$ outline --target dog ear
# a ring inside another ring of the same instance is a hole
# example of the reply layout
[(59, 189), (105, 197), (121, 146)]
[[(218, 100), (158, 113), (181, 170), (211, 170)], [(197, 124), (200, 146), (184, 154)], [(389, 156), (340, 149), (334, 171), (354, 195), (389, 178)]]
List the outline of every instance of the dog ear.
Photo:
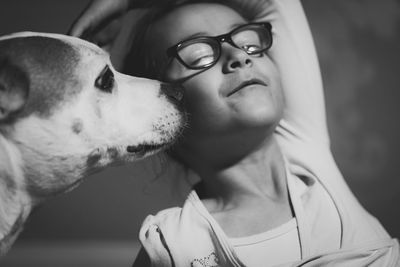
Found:
[(29, 80), (25, 72), (19, 67), (13, 64), (7, 59), (0, 59), (0, 122), (8, 120), (20, 111), (22, 110), (27, 100), (29, 91)]

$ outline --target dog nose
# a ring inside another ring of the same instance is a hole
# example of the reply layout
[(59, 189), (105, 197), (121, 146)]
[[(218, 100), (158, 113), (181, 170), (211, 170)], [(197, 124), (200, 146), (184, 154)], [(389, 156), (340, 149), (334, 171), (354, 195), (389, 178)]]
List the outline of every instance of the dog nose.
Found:
[(182, 86), (177, 84), (172, 84), (162, 83), (161, 86), (161, 90), (169, 97), (178, 102), (182, 101), (184, 95), (183, 92), (184, 90)]

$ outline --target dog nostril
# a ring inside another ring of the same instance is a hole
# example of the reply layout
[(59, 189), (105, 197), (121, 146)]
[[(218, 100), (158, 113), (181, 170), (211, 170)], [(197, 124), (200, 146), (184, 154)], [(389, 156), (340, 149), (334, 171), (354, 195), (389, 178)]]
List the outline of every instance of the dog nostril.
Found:
[(177, 84), (168, 84), (165, 83), (161, 84), (161, 89), (168, 97), (172, 98), (177, 101), (181, 101), (182, 100), (184, 95), (183, 92), (184, 90), (182, 86)]

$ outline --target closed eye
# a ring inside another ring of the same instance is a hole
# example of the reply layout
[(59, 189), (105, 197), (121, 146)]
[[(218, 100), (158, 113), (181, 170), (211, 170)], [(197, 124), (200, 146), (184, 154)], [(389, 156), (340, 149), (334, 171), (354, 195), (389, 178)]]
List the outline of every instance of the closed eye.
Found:
[(99, 76), (96, 78), (95, 82), (95, 86), (99, 89), (105, 92), (110, 93), (111, 93), (114, 87), (115, 80), (114, 79), (114, 75), (112, 71), (109, 67), (108, 64), (101, 72)]

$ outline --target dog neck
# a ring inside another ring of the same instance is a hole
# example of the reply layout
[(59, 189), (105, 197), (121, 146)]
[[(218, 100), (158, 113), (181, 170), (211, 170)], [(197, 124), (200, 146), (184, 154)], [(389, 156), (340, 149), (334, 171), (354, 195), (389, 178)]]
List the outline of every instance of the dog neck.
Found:
[(0, 133), (0, 256), (5, 254), (8, 249), (12, 244), (22, 229), (22, 226), (31, 211), (31, 202), (28, 195), (24, 189), (24, 178), (21, 166), (22, 167), (21, 156), (16, 146), (11, 143)]

